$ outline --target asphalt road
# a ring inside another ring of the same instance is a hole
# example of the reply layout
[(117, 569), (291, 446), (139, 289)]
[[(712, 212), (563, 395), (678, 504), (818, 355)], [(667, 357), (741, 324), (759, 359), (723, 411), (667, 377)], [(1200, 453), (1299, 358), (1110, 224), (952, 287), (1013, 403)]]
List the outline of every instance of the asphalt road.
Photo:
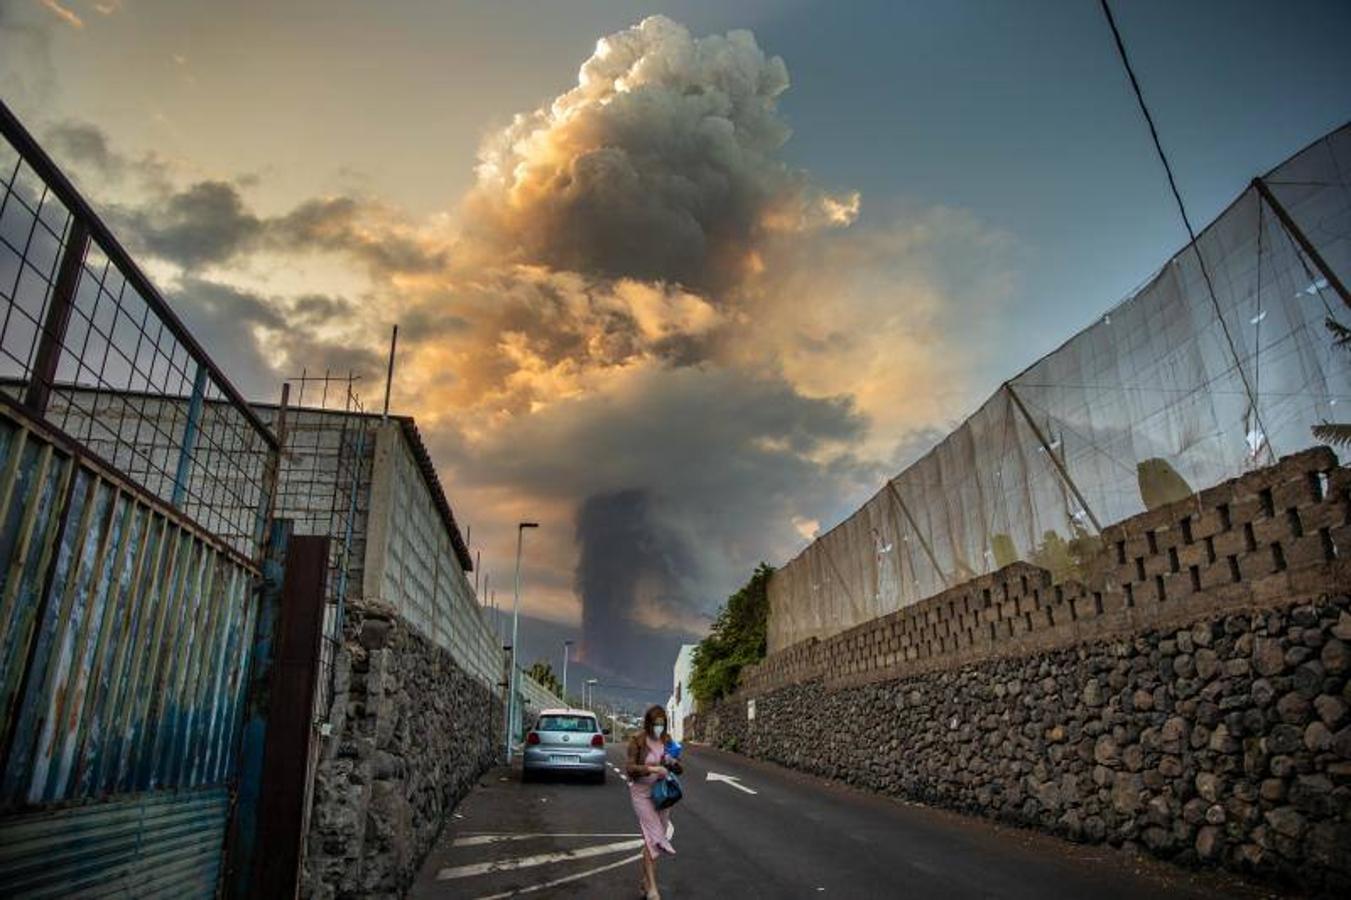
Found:
[[(972, 898), (1240, 898), (1270, 895), (1225, 875), (1189, 872), (1112, 849), (1081, 847), (1038, 834), (863, 793), (812, 777), (712, 749), (690, 747), (685, 754), (684, 800), (673, 809), (675, 857), (659, 861), (658, 876), (663, 898)], [(556, 780), (522, 784), (518, 769), (488, 772), (462, 804), (428, 857), (411, 898), (483, 898), (521, 896), (548, 898), (630, 898), (639, 896), (638, 832), (622, 771), (623, 747), (611, 746), (608, 756), (614, 766), (605, 785)]]

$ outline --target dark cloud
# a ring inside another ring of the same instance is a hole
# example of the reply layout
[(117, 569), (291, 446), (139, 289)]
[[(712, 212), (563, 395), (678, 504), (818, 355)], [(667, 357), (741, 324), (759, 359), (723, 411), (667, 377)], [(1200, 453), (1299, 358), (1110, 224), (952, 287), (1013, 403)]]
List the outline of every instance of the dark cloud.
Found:
[(380, 274), (438, 272), (446, 267), (449, 259), (444, 251), (428, 245), (413, 228), (403, 227), (389, 211), (373, 203), (349, 197), (335, 197), (307, 201), (285, 215), (266, 222), (267, 237), (273, 244), (285, 249), (308, 251), (327, 251), (346, 255)]
[(282, 380), (299, 374), (302, 369), (375, 377), (382, 372), (382, 361), (377, 353), (341, 342), (316, 337), (314, 327), (344, 318), (347, 301), (313, 294), (302, 299), (304, 311), (297, 317), (294, 304), (199, 277), (186, 277), (168, 299), (190, 330), (203, 340), (214, 361), (250, 400), (275, 400)]
[(80, 167), (92, 167), (105, 177), (120, 178), (125, 173), (126, 160), (112, 150), (106, 135), (101, 129), (89, 123), (71, 120), (67, 120), (50, 127), (45, 134), (45, 144), (53, 154), (64, 162)]
[(213, 360), (244, 395), (252, 399), (270, 400), (275, 397), (278, 383), (275, 372), (259, 346), (256, 329), (280, 329), (286, 322), (270, 304), (257, 295), (225, 285), (197, 278), (188, 278), (166, 298), (191, 331), (202, 342)]
[(130, 236), (133, 246), (139, 251), (178, 264), (190, 272), (208, 265), (228, 262), (247, 250), (256, 247), (264, 228), (264, 222), (249, 211), (236, 185), (223, 181), (202, 181), (144, 204), (113, 207), (112, 215), (119, 231)]
[(390, 209), (370, 200), (351, 197), (332, 197), (307, 200), (275, 218), (256, 214), (241, 191), (255, 179), (201, 180), (180, 188), (172, 188), (166, 164), (152, 157), (132, 162), (112, 151), (103, 132), (89, 123), (66, 122), (49, 130), (49, 140), (67, 161), (118, 179), (131, 170), (141, 177), (143, 199), (110, 205), (110, 218), (118, 233), (126, 235), (135, 250), (195, 271), (207, 266), (231, 263), (256, 252), (295, 253), (329, 253), (341, 256), (384, 279), (401, 274), (423, 274), (445, 270), (448, 254)]
[(351, 316), (354, 311), (353, 304), (346, 299), (317, 294), (307, 294), (296, 298), (288, 304), (296, 321), (301, 324), (318, 324), (340, 317)]
[(587, 497), (580, 506), (575, 527), (579, 553), (576, 575), (576, 591), (583, 599), (581, 659), (602, 672), (643, 678), (651, 666), (651, 647), (642, 640), (646, 629), (638, 619), (645, 606), (656, 608), (651, 611), (681, 614), (700, 607), (697, 594), (691, 594), (700, 579), (697, 561), (683, 537), (654, 517), (647, 491), (640, 489), (625, 489)]
[[(882, 472), (876, 466), (830, 450), (851, 444), (863, 434), (867, 424), (846, 400), (806, 398), (782, 380), (755, 377), (714, 367), (698, 366), (675, 370), (654, 367), (587, 395), (554, 403), (532, 415), (514, 418), (473, 446), (438, 435), (437, 456), (453, 464), (458, 482), (489, 490), (496, 485), (549, 506), (579, 497), (579, 509), (591, 508), (591, 516), (577, 519), (581, 559), (575, 580), (584, 609), (611, 619), (619, 608), (641, 623), (695, 631), (761, 559), (784, 559), (801, 545), (800, 510), (841, 516), (875, 489)], [(657, 561), (603, 535), (627, 516), (632, 540), (669, 551)]]

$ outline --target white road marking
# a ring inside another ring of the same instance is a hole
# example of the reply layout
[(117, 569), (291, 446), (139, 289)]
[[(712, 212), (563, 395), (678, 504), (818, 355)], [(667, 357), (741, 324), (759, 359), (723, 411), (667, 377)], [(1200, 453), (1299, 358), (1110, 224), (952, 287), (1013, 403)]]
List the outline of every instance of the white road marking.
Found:
[(707, 772), (706, 781), (723, 782), (746, 793), (754, 795), (759, 792), (738, 783), (738, 777), (711, 772)]
[(641, 859), (641, 853), (620, 860), (616, 862), (536, 885), (482, 897), (477, 900), (499, 900), (521, 894), (530, 893), (549, 888), (633, 863)]
[(621, 852), (636, 849), (643, 845), (642, 839), (637, 839), (530, 856), (445, 868), (438, 871), (436, 880), (451, 880), (496, 872), (509, 871)]
[(637, 833), (495, 833), (493, 834), (478, 834), (457, 838), (452, 841), (452, 847), (477, 846), (496, 843), (532, 839), (555, 837), (578, 838), (636, 838), (642, 836)]

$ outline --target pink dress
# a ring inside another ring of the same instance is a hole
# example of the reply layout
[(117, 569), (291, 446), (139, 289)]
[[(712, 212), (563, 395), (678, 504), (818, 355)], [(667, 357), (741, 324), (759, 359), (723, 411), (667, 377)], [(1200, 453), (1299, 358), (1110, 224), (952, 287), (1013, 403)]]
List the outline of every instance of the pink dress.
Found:
[[(632, 780), (629, 785), (630, 798), (639, 823), (648, 852), (655, 858), (659, 851), (674, 855), (675, 851), (667, 837), (670, 824), (670, 809), (657, 810), (650, 797), (652, 785), (659, 779), (657, 775), (648, 775)], [(641, 760), (641, 764), (651, 766), (660, 765), (665, 751), (663, 743), (646, 738), (646, 756)]]

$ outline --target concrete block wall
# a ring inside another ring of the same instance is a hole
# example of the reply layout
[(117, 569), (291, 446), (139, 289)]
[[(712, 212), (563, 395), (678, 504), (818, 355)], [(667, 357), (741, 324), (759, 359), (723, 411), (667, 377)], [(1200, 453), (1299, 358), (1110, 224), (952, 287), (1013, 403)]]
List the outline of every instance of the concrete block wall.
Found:
[(1088, 580), (1052, 585), (1050, 573), (1028, 563), (1017, 563), (956, 586), (916, 604), (826, 639), (811, 639), (795, 644), (742, 672), (743, 691), (758, 692), (822, 677), (832, 684), (853, 684), (906, 672), (927, 671), (1000, 655), (1022, 653), (1130, 632), (1144, 627), (1187, 621), (1217, 610), (1281, 602), (1310, 592), (1351, 570), (1351, 474), (1328, 448), (1320, 447), (1287, 457), (1276, 464), (1217, 485), (1193, 497), (1106, 527), (1097, 559), (1088, 564)]

